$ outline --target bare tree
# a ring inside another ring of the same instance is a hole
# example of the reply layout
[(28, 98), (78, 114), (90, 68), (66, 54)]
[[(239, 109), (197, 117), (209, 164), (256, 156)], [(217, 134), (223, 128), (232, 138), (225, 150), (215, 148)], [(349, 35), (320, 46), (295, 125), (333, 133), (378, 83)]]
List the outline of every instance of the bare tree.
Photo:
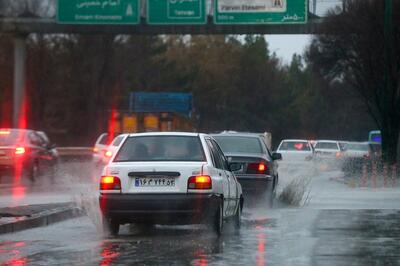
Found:
[[(383, 139), (382, 144), (385, 160), (389, 162), (395, 162), (397, 158), (397, 151), (400, 127), (400, 15), (400, 1), (393, 1), (393, 27), (389, 28), (390, 34), (385, 41), (385, 25), (388, 30), (385, 20), (385, 5), (383, 0), (354, 0), (347, 2), (346, 11), (340, 14), (334, 10), (330, 12), (324, 23), (324, 27), (330, 32), (336, 32), (336, 35), (321, 35), (314, 37), (307, 55), (308, 60), (315, 70), (330, 81), (337, 81), (349, 84), (358, 94), (362, 98), (377, 126), (382, 132)], [(390, 60), (385, 60), (385, 50), (387, 44), (390, 48)]]

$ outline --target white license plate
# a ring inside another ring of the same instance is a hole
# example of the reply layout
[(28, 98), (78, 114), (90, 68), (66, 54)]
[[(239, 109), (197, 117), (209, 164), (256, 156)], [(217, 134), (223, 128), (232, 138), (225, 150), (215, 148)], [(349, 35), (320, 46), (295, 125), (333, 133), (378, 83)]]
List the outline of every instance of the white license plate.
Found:
[(176, 181), (175, 183), (175, 178), (165, 177), (136, 177), (135, 180), (135, 187), (175, 187)]

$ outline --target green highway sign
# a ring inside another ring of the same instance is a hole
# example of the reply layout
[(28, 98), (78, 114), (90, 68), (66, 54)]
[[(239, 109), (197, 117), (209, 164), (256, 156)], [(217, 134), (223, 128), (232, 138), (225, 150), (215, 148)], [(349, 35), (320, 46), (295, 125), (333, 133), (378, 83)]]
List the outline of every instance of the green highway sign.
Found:
[(214, 8), (214, 23), (217, 24), (301, 24), (307, 23), (307, 0), (214, 0), (215, 5)]
[(206, 0), (147, 0), (147, 20), (148, 24), (206, 24), (207, 20), (206, 9)]
[(139, 24), (139, 0), (57, 0), (57, 20), (59, 23), (74, 24)]

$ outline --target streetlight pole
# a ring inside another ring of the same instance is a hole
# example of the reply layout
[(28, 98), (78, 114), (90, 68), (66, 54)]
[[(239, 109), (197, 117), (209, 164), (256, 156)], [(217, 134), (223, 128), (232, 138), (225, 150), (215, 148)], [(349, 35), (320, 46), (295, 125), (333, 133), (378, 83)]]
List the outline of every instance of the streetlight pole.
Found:
[(20, 125), (20, 120), (22, 116), (23, 108), (23, 103), (25, 96), (25, 87), (26, 65), (26, 36), (17, 35), (14, 39), (14, 80), (13, 103), (13, 111), (12, 124), (14, 128), (18, 128)]
[(387, 154), (384, 154), (385, 159), (391, 161), (395, 160), (394, 156), (397, 147), (391, 147), (394, 131), (391, 127), (391, 118), (390, 113), (393, 108), (391, 101), (391, 97), (393, 88), (392, 78), (391, 75), (393, 67), (393, 60), (392, 56), (393, 52), (393, 21), (392, 0), (385, 0), (384, 15), (384, 85), (382, 94), (383, 98), (382, 106), (386, 115), (385, 120), (383, 124), (383, 134), (382, 145)]

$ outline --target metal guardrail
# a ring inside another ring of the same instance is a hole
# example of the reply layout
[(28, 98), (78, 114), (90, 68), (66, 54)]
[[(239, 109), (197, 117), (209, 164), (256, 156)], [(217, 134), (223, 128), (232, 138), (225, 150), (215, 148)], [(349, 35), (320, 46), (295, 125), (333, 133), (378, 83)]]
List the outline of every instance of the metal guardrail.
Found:
[(91, 147), (57, 147), (57, 150), (61, 158), (81, 158), (83, 157), (89, 159), (89, 157), (91, 158), (93, 154), (93, 148)]

